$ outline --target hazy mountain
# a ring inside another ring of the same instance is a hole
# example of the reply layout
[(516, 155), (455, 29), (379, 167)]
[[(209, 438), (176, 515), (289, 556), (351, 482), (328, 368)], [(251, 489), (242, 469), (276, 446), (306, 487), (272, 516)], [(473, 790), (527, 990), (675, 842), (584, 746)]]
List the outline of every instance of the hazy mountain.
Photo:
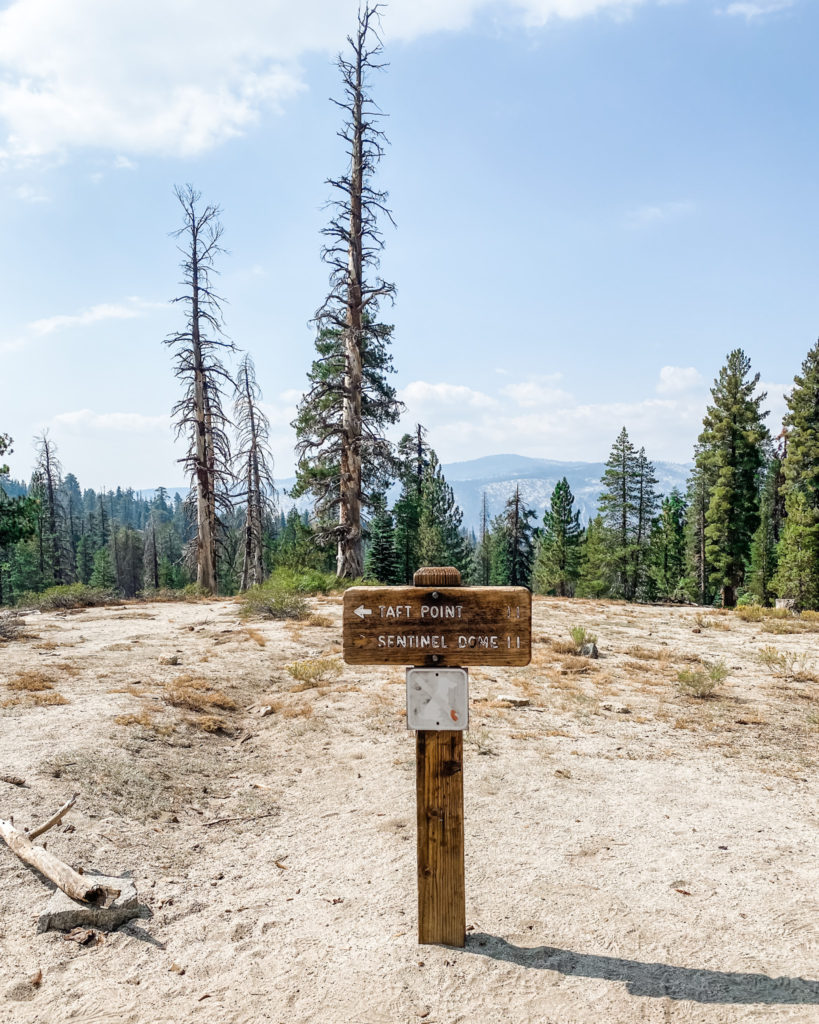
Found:
[[(443, 466), (444, 473), (464, 514), (464, 524), (475, 529), (479, 525), (482, 495), (486, 494), (490, 516), (498, 515), (517, 484), (526, 503), (535, 509), (539, 521), (548, 504), (556, 482), (566, 476), (584, 523), (595, 514), (605, 463), (567, 462), (538, 459), (509, 454), (485, 457)], [(657, 462), (655, 466), (659, 492), (666, 494), (675, 486), (685, 492), (690, 466), (675, 463)]]
[[(563, 477), (567, 478), (584, 523), (594, 515), (601, 487), (600, 482), (605, 469), (605, 463), (565, 462), (533, 458), (511, 454), (502, 454), (443, 465), (443, 471), (464, 514), (464, 526), (477, 530), (480, 519), (482, 497), (485, 492), (490, 516), (498, 515), (517, 484), (528, 505), (536, 510), (538, 522), (550, 500), (555, 484)], [(655, 465), (659, 493), (668, 494), (674, 486), (685, 492), (691, 466), (658, 461)], [(294, 504), (285, 493), (294, 484), (294, 477), (277, 481), (281, 506), (285, 512)], [(296, 503), (302, 511), (310, 507), (309, 499), (302, 498)], [(187, 488), (169, 487), (168, 491), (171, 496), (178, 490), (184, 498)], [(150, 500), (153, 491), (141, 491), (142, 495)], [(397, 492), (390, 495), (391, 501), (397, 496)]]

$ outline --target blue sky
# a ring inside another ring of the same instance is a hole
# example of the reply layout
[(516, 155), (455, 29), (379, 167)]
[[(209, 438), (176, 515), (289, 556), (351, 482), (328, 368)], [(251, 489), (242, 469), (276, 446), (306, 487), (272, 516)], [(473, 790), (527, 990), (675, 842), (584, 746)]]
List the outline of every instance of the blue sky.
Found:
[[(624, 0), (394, 0), (385, 11), (383, 31), (390, 68), (372, 83), (392, 140), (378, 177), (389, 191), (398, 229), (385, 227), (384, 275), (398, 285), (397, 304), (383, 316), (394, 323), (395, 383), (407, 405), (406, 428), (420, 418), (445, 462), (507, 451), (555, 459), (603, 459), (622, 424), (654, 460), (689, 460), (714, 376), (731, 347), (744, 347), (770, 394), (771, 428), (778, 430), (785, 392), (819, 331), (816, 296), (819, 281), (815, 41), (819, 36), (819, 9), (807, 0)], [(177, 255), (169, 233), (180, 223), (172, 186), (190, 181), (222, 209), (227, 254), (220, 265), (228, 334), (253, 354), (271, 420), (279, 476), (292, 473), (292, 417), (313, 352), (310, 318), (325, 293), (327, 273), (319, 258), (328, 177), (343, 168), (332, 57), (352, 24), (355, 4), (338, 0), (245, 0), (232, 8), (214, 0), (143, 0), (138, 9), (104, 0), (19, 0), (0, 8), (0, 267), (4, 316), (0, 331), (0, 428), (16, 437), (12, 474), (29, 476), (32, 436), (46, 427), (84, 487), (182, 483), (168, 416), (178, 393), (162, 338), (179, 325)]]

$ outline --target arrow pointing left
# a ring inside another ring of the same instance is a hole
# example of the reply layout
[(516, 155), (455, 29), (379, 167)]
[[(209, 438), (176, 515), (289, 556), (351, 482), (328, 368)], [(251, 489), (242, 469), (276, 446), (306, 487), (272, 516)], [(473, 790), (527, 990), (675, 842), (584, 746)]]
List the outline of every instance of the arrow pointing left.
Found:
[(354, 613), (362, 619), (369, 615), (373, 614), (372, 610), (366, 608), (362, 605), (361, 605), (354, 609)]

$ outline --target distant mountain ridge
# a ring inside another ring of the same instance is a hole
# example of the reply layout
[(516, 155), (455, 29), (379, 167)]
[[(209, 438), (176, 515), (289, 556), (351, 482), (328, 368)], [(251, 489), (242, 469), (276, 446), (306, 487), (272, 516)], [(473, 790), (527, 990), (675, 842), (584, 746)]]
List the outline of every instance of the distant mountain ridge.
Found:
[[(602, 462), (568, 462), (540, 459), (510, 454), (490, 456), (442, 466), (444, 473), (464, 514), (464, 525), (475, 530), (480, 522), (482, 498), (485, 492), (490, 516), (497, 516), (517, 485), (525, 502), (536, 511), (538, 521), (542, 520), (543, 512), (548, 505), (555, 485), (563, 476), (567, 479), (584, 524), (595, 515), (605, 466)], [(668, 462), (655, 462), (658, 493), (667, 494), (675, 487), (685, 493), (691, 466)]]
[[(568, 481), (584, 524), (595, 515), (605, 466), (602, 462), (567, 462), (535, 458), (511, 454), (501, 454), (442, 465), (444, 474), (464, 515), (464, 527), (475, 530), (479, 527), (483, 494), (486, 494), (489, 514), (492, 518), (501, 512), (506, 501), (518, 485), (526, 503), (536, 511), (538, 523), (542, 520), (543, 512), (549, 503), (555, 484), (565, 476)], [(666, 495), (675, 487), (685, 493), (691, 465), (668, 462), (654, 462), (658, 493)], [(295, 477), (277, 480), (281, 508), (286, 512), (294, 503), (285, 493), (295, 484)], [(310, 508), (309, 498), (300, 498), (295, 504), (300, 510)], [(177, 491), (184, 496), (188, 488), (168, 487), (171, 496)], [(142, 490), (142, 495), (150, 500), (155, 491)], [(391, 501), (397, 496), (396, 492), (390, 494)]]

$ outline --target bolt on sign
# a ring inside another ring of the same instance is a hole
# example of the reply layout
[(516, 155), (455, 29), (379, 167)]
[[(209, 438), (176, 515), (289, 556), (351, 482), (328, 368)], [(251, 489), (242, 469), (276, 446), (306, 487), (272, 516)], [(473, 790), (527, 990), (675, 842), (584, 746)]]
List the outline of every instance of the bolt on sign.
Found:
[(343, 610), (343, 658), (349, 665), (398, 664), (420, 666), (526, 666), (531, 660), (531, 593), (524, 587), (405, 586), (401, 587), (353, 587), (345, 592)]

